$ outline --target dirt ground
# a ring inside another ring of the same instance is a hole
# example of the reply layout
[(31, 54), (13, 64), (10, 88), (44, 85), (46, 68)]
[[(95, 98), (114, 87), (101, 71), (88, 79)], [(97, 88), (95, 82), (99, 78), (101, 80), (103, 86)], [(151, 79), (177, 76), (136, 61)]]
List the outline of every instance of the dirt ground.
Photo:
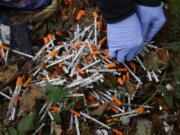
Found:
[[(180, 81), (179, 83), (180, 75), (180, 33), (180, 20), (178, 20), (171, 11), (166, 9), (167, 23), (161, 31), (154, 40), (156, 45), (163, 48), (167, 48), (169, 52), (170, 61), (168, 61), (168, 65), (163, 72), (160, 77), (161, 79), (160, 83), (157, 84), (153, 82), (146, 82), (136, 93), (133, 103), (146, 105), (153, 106), (152, 112), (141, 116), (135, 117), (128, 122), (124, 120), (124, 124), (120, 124), (116, 122), (111, 123), (113, 127), (120, 127), (124, 134), (127, 135), (176, 135), (180, 134), (180, 121), (179, 123), (180, 115)], [(33, 53), (37, 52), (42, 45), (44, 36), (50, 33), (53, 34), (59, 32), (63, 34), (61, 37), (62, 39), (68, 35), (67, 31), (74, 31), (78, 23), (82, 27), (87, 26), (93, 23), (92, 11), (100, 12), (96, 6), (87, 2), (81, 5), (83, 7), (78, 7), (78, 1), (74, 5), (69, 7), (65, 3), (60, 0), (57, 0), (51, 8), (47, 10), (29, 11), (21, 11), (5, 9), (0, 10), (5, 13), (15, 22), (27, 25), (32, 31), (33, 35)], [(6, 130), (10, 127), (15, 127), (21, 118), (19, 118), (9, 123), (5, 121), (8, 103), (6, 99), (0, 97), (0, 134), (8, 134)], [(76, 134), (75, 129), (71, 131), (66, 130), (68, 125), (68, 118), (71, 115), (65, 112), (61, 114), (62, 120), (59, 125), (54, 123), (55, 129), (57, 129), (56, 135), (72, 135)], [(26, 64), (26, 59), (17, 58), (20, 60), (15, 57), (15, 61), (19, 61), (15, 64), (9, 65), (5, 67), (0, 67), (0, 82), (4, 77), (4, 73), (7, 72), (7, 76), (4, 82), (13, 75), (9, 75), (10, 72), (14, 73), (17, 67)], [(100, 91), (107, 87), (111, 89), (119, 86), (114, 80), (113, 76), (107, 74), (106, 77), (107, 81), (100, 85), (96, 86), (95, 89)], [(81, 119), (80, 130), (83, 135), (89, 135), (94, 134), (95, 130), (93, 123), (89, 122), (85, 122)], [(75, 17), (72, 13), (73, 8), (76, 7), (85, 9), (86, 13), (80, 21), (76, 21)], [(8, 84), (8, 86), (13, 86), (13, 83), (5, 83), (0, 85), (1, 90)], [(82, 100), (77, 101), (77, 109), (81, 108)], [(167, 89), (167, 85), (173, 86), (173, 89)], [(74, 37), (68, 37), (67, 41), (72, 39)], [(131, 88), (128, 88), (128, 89), (131, 94)], [(142, 71), (138, 71), (139, 76)], [(26, 72), (24, 71), (22, 67), (21, 72)], [(32, 134), (31, 130), (28, 135)], [(61, 125), (61, 129), (57, 126)], [(14, 80), (13, 76), (11, 80)], [(37, 102), (36, 104), (37, 108), (38, 108)], [(59, 129), (63, 130), (61, 131), (57, 130)], [(103, 37), (104, 35), (99, 36)], [(46, 129), (49, 131), (49, 128)], [(38, 103), (42, 101), (40, 100)]]

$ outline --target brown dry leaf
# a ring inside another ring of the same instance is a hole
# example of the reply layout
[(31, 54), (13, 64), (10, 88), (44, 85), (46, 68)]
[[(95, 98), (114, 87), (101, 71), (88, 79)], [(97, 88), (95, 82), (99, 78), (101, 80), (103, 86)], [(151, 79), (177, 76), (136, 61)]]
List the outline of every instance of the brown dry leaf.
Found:
[(133, 95), (136, 90), (136, 84), (133, 83), (128, 80), (126, 80), (125, 85), (125, 87), (127, 91), (129, 94)]
[(167, 104), (165, 100), (164, 101), (164, 97), (157, 97), (155, 100), (160, 108), (160, 105), (164, 111), (169, 112), (170, 112), (170, 109)]
[(30, 92), (28, 92), (25, 96), (20, 106), (21, 110), (25, 111), (23, 112), (28, 112), (32, 111), (34, 107), (36, 102), (34, 98), (32, 96)]
[(56, 12), (58, 8), (58, 7), (60, 4), (62, 0), (53, 0), (51, 4), (52, 5), (50, 5), (43, 10), (36, 14), (32, 17), (32, 22), (36, 23), (39, 22), (46, 20), (48, 18), (54, 14), (54, 12)]
[(12, 81), (16, 78), (18, 71), (18, 67), (15, 63), (15, 65), (6, 65), (1, 68), (0, 73), (0, 83), (2, 84), (6, 84)]
[(155, 71), (161, 68), (162, 67), (166, 67), (167, 65), (167, 63), (160, 59), (156, 52), (153, 51), (149, 53), (149, 54), (144, 57), (144, 64), (147, 69), (147, 70), (151, 71)]
[(160, 48), (157, 50), (157, 54), (160, 60), (164, 62), (164, 65), (161, 66), (164, 66), (160, 68), (162, 69), (165, 69), (167, 66), (169, 62), (169, 53), (167, 49), (165, 48)]
[(59, 125), (54, 122), (52, 125), (53, 129), (54, 127), (55, 133), (57, 135), (61, 135), (62, 133), (61, 125)]
[(151, 120), (153, 124), (155, 127), (159, 127), (161, 125), (163, 121), (162, 116), (162, 114), (158, 113), (153, 113), (151, 116)]
[(109, 104), (110, 103), (106, 103), (102, 105), (96, 109), (97, 110), (92, 111), (91, 115), (96, 116), (101, 116), (104, 112)]
[(66, 15), (65, 15), (61, 17), (61, 20), (64, 22), (68, 20), (70, 18)]
[(84, 0), (85, 3), (89, 8), (90, 4), (88, 0)]
[(157, 50), (157, 54), (161, 60), (168, 63), (169, 61), (169, 53), (167, 49), (165, 48), (160, 48)]
[(31, 90), (30, 92), (32, 96), (34, 99), (38, 99), (44, 96), (44, 94), (45, 94), (43, 89), (41, 89), (43, 88), (39, 86), (34, 84), (30, 84), (29, 86)]
[(29, 61), (25, 63), (22, 67), (18, 73), (18, 74), (22, 74), (27, 73), (32, 69), (32, 62)]
[(86, 122), (81, 121), (80, 124), (80, 132), (84, 134), (82, 135), (94, 135), (95, 132), (93, 128), (91, 127), (93, 126), (91, 126)]
[(36, 103), (36, 100), (39, 99), (44, 96), (44, 92), (42, 88), (39, 86), (33, 84), (33, 86), (31, 83), (30, 87), (30, 91), (27, 92), (24, 97), (22, 101), (21, 100), (21, 104), (20, 106), (21, 110), (25, 111), (23, 112), (28, 112), (32, 111)]

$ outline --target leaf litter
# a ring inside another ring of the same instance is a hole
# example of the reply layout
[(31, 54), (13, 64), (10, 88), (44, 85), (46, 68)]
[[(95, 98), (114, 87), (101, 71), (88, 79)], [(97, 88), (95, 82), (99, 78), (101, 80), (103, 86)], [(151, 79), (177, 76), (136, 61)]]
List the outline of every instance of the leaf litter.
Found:
[[(144, 102), (149, 99), (152, 94), (151, 104), (144, 104), (145, 113), (152, 110), (148, 108), (153, 108), (153, 111), (158, 112), (163, 110), (164, 111), (171, 114), (171, 110), (165, 101), (163, 96), (161, 96), (161, 92), (158, 92), (154, 97), (151, 89), (151, 85), (147, 87), (146, 93), (140, 94), (149, 96), (147, 97), (137, 97), (143, 90), (144, 85), (137, 90), (137, 82), (134, 83), (134, 80), (125, 80), (123, 85), (118, 84), (116, 78), (117, 80), (117, 73), (114, 75), (109, 75), (105, 79), (104, 84), (97, 81), (93, 83), (92, 82), (93, 86), (89, 84), (87, 87), (79, 88), (77, 87), (75, 91), (71, 88), (65, 89), (61, 86), (55, 86), (51, 83), (46, 85), (46, 87), (36, 84), (41, 77), (42, 79), (42, 75), (38, 75), (40, 76), (35, 79), (33, 78), (30, 84), (25, 88), (23, 88), (22, 96), (18, 105), (21, 108), (17, 111), (24, 110), (26, 114), (30, 114), (22, 118), (18, 116), (16, 119), (22, 119), (17, 124), (16, 128), (11, 128), (11, 131), (15, 133), (16, 132), (23, 134), (30, 132), (34, 132), (37, 128), (31, 128), (32, 126), (29, 122), (33, 123), (34, 118), (36, 117), (38, 123), (42, 116), (45, 114), (46, 117), (42, 120), (49, 126), (46, 130), (50, 131), (52, 127), (56, 135), (65, 134), (70, 125), (71, 116), (76, 116), (82, 115), (81, 112), (88, 114), (91, 112), (89, 115), (98, 120), (107, 124), (105, 120), (114, 115), (119, 114), (123, 114), (123, 108), (125, 108), (125, 111), (130, 112), (130, 110), (141, 110), (136, 108)], [(143, 58), (143, 62), (146, 68), (151, 71), (155, 71), (159, 69), (164, 70), (168, 69), (169, 61), (169, 51), (163, 48), (159, 48), (156, 50), (152, 49), (149, 54), (148, 54)], [(92, 131), (94, 131), (102, 127), (97, 123), (92, 121), (87, 118), (82, 117), (78, 117), (80, 131), (83, 134), (88, 134)], [(3, 67), (2, 74), (1, 84), (7, 84), (15, 80), (17, 76), (16, 75), (19, 70), (17, 64), (4, 69)], [(113, 122), (109, 124), (112, 129), (108, 131), (109, 133), (113, 131), (115, 133), (126, 132), (126, 126), (121, 125), (117, 119), (113, 119)], [(69, 28), (68, 26), (72, 25), (74, 31), (76, 26), (77, 21), (71, 20), (73, 18), (68, 16), (64, 20), (65, 24), (61, 24), (61, 28), (65, 29)], [(78, 124), (74, 122), (76, 120), (73, 118), (73, 123), (72, 134), (76, 134), (78, 129), (76, 127)], [(59, 38), (66, 38), (72, 41), (73, 35), (70, 39), (64, 32), (62, 35), (58, 33), (58, 35), (54, 35)], [(51, 116), (56, 116), (53, 114), (58, 114), (57, 116), (61, 117), (61, 120), (57, 123), (54, 122)], [(110, 102), (117, 101), (113, 105), (117, 107), (110, 111), (107, 111)], [(31, 68), (27, 68), (28, 73), (33, 73), (36, 69), (33, 64), (30, 63)], [(126, 95), (134, 95), (135, 93), (135, 98), (131, 102), (131, 103), (127, 101)], [(75, 77), (70, 78), (68, 73), (64, 73), (63, 69), (60, 71), (66, 76), (68, 81), (70, 80), (73, 81)], [(41, 112), (40, 111), (44, 105), (45, 107), (40, 115), (31, 114), (35, 111)], [(40, 72), (44, 75), (42, 72), (46, 66), (46, 62), (45, 64), (41, 64)], [(100, 31), (98, 39), (101, 39), (106, 33)], [(154, 121), (155, 117), (159, 117), (163, 116), (162, 114), (156, 113), (156, 115), (152, 117)], [(53, 12), (49, 12), (52, 14), (59, 11), (55, 5)], [(89, 73), (84, 76), (80, 75), (78, 79), (84, 78), (90, 75)], [(23, 68), (23, 71), (20, 71), (21, 75), (26, 73), (26, 68)], [(112, 94), (118, 98), (116, 100), (112, 100), (111, 97)], [(46, 20), (52, 15), (48, 15), (41, 19)], [(69, 110), (71, 109), (75, 109), (76, 113), (70, 113)], [(153, 83), (153, 92), (156, 91), (154, 80)], [(24, 124), (28, 126), (21, 131), (20, 130)], [(99, 70), (97, 64), (92, 70)], [(66, 108), (70, 103), (74, 103), (67, 110)], [(78, 66), (82, 67), (85, 66), (82, 59), (81, 61), (83, 63)], [(130, 115), (125, 116), (133, 119), (137, 119)], [(54, 69), (53, 67), (49, 71), (52, 75)], [(61, 5), (68, 11), (67, 5)], [(140, 66), (136, 60), (135, 64), (139, 68)], [(37, 104), (41, 106), (40, 108), (34, 108)], [(150, 115), (152, 114), (142, 113), (142, 117), (145, 115)], [(159, 125), (163, 125), (163, 121), (159, 121)], [(79, 86), (81, 87), (84, 86), (86, 82), (85, 82)], [(80, 27), (84, 25), (81, 20)], [(90, 21), (86, 23), (92, 24), (93, 21)], [(145, 80), (145, 84), (148, 83), (146, 79), (140, 78)], [(25, 79), (27, 79), (29, 75), (25, 75)], [(43, 132), (43, 128), (37, 133)], [(137, 74), (137, 76), (144, 76), (141, 74)], [(119, 129), (120, 132), (118, 132), (114, 129)], [(86, 1), (86, 5), (91, 5)], [(53, 30), (57, 28), (57, 32), (59, 30), (56, 26)], [(83, 95), (85, 95), (85, 100), (83, 100)], [(93, 96), (89, 99), (88, 97), (89, 95)], [(39, 104), (38, 100), (41, 100), (41, 103)], [(3, 74), (4, 70), (7, 75)], [(120, 102), (124, 103), (123, 107)], [(123, 71), (121, 75), (125, 75)], [(100, 106), (96, 103), (100, 102)], [(91, 107), (96, 104), (98, 106)], [(132, 72), (134, 70), (131, 66)], [(45, 84), (48, 80), (46, 78)], [(84, 15), (87, 17), (92, 16)], [(37, 61), (36, 66), (39, 64)], [(88, 20), (94, 20), (92, 18)], [(104, 46), (107, 46), (105, 42)], [(159, 75), (161, 80), (161, 73), (160, 75)], [(65, 110), (62, 113), (61, 110)], [(67, 31), (70, 33), (72, 31)], [(68, 63), (63, 63), (68, 65)], [(71, 90), (74, 92), (69, 92)], [(150, 94), (147, 94), (148, 91)], [(100, 96), (100, 99), (97, 97)]]

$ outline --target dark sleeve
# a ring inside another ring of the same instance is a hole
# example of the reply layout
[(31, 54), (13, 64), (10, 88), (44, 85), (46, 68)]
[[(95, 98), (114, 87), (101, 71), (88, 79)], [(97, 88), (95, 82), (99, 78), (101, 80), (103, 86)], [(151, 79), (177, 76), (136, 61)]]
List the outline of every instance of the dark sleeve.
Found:
[(97, 5), (98, 5), (101, 10), (102, 14), (104, 18), (107, 22), (108, 23), (114, 23), (122, 20), (128, 17), (134, 13), (135, 13), (135, 4), (134, 0), (96, 0)]
[(159, 6), (161, 4), (161, 0), (135, 0), (138, 4), (146, 6), (151, 6), (152, 7)]

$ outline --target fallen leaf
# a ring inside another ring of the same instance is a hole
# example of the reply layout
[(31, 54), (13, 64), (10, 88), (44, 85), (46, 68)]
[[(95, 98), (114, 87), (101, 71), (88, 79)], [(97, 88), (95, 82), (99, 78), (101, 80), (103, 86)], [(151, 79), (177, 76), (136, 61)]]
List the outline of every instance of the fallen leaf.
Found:
[(145, 84), (144, 85), (142, 91), (143, 89), (143, 93), (147, 94), (145, 93), (148, 92), (152, 90), (153, 89), (155, 89), (154, 83), (152, 82), (148, 82)]
[(157, 113), (153, 113), (151, 116), (151, 120), (154, 126), (157, 127), (161, 126), (162, 122), (163, 122), (162, 115), (163, 114)]
[(18, 73), (19, 74), (23, 74), (28, 72), (32, 70), (32, 67), (33, 63), (29, 61), (27, 61), (22, 67)]
[(49, 102), (58, 103), (60, 101), (64, 101), (68, 93), (68, 89), (66, 88), (62, 88), (51, 85), (53, 84), (47, 83), (46, 90), (46, 94), (45, 99)]
[(25, 96), (23, 101), (22, 102), (20, 106), (21, 110), (25, 111), (23, 112), (28, 112), (32, 111), (34, 106), (35, 106), (35, 102), (36, 103), (34, 98), (32, 96), (30, 92), (28, 92)]
[(85, 4), (89, 7), (90, 4), (88, 0), (84, 0)]
[(23, 135), (27, 134), (27, 132), (31, 130), (34, 124), (33, 123), (36, 116), (36, 113), (32, 112), (30, 113), (29, 114), (29, 115), (21, 119), (17, 126), (17, 127), (19, 134), (17, 135)]
[(161, 68), (165, 69), (167, 66), (167, 62), (165, 62), (159, 58), (158, 54), (156, 52), (152, 51), (152, 52), (145, 56), (144, 55), (144, 59), (143, 62), (145, 66), (147, 69), (147, 70), (151, 71), (155, 71)]
[(61, 19), (63, 22), (67, 21), (69, 18), (66, 14), (65, 16), (62, 16)]
[(91, 126), (86, 122), (82, 122), (84, 121), (80, 122), (80, 133), (83, 133), (85, 135), (94, 135), (94, 131), (95, 133), (94, 129), (90, 128), (93, 126)]
[(107, 108), (107, 107), (109, 104), (110, 103), (107, 103), (103, 104), (95, 110), (93, 111), (92, 111), (91, 115), (96, 116), (101, 116)]
[(169, 62), (169, 53), (167, 49), (165, 48), (160, 48), (157, 50), (157, 54), (161, 60), (167, 63)]
[(157, 54), (160, 60), (164, 62), (160, 67), (161, 71), (162, 70), (166, 69), (169, 63), (169, 53), (167, 49), (165, 48), (160, 48), (157, 50)]
[(8, 130), (8, 134), (11, 135), (17, 135), (18, 134), (17, 130), (13, 127), (9, 127)]
[(0, 73), (0, 83), (2, 84), (6, 84), (12, 81), (17, 77), (18, 67), (16, 64), (14, 65), (6, 65), (1, 68)]
[(45, 94), (43, 89), (41, 89), (43, 88), (39, 86), (34, 84), (30, 84), (29, 86), (31, 90), (30, 92), (32, 96), (34, 99), (38, 99), (44, 96), (44, 94)]
[(32, 22), (36, 23), (39, 22), (46, 20), (48, 18), (53, 15), (54, 12), (57, 11), (59, 4), (60, 6), (61, 0), (52, 0), (52, 1), (51, 5), (48, 6), (43, 10), (36, 14), (32, 17)]
[(55, 131), (55, 135), (61, 135), (62, 133), (61, 125), (59, 125), (54, 122), (52, 125), (52, 126)]
[(128, 93), (132, 95), (134, 94), (135, 91), (136, 93), (136, 84), (133, 83), (128, 80), (126, 80), (125, 85), (125, 87)]
[(161, 107), (162, 107), (163, 110), (167, 112), (170, 112), (170, 109), (167, 104), (164, 98), (165, 97), (159, 97), (154, 100), (156, 101), (158, 106)]
[(151, 135), (152, 133), (152, 126), (153, 126), (151, 121), (146, 119), (139, 119), (136, 126), (136, 130), (135, 135)]
[(28, 112), (32, 111), (36, 103), (36, 100), (39, 99), (44, 96), (44, 92), (42, 88), (41, 87), (34, 84), (30, 84), (30, 89), (25, 95), (22, 101), (21, 102), (20, 106), (21, 110), (25, 111), (23, 112)]

